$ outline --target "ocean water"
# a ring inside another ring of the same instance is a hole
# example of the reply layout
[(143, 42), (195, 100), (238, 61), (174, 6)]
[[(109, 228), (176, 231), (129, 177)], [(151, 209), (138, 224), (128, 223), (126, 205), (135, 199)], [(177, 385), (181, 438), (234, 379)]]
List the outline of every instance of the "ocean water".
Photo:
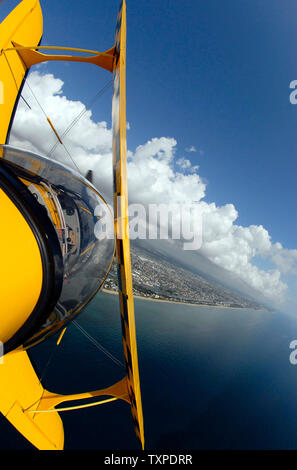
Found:
[[(165, 303), (136, 299), (135, 304), (138, 349), (146, 443), (146, 448), (158, 450), (229, 449), (297, 449), (297, 366), (292, 365), (289, 360), (291, 340), (297, 339), (297, 321), (282, 314), (245, 309), (230, 309)], [(71, 325), (67, 329), (60, 346), (55, 346), (57, 336), (32, 349), (30, 355), (46, 389), (60, 393), (76, 393), (106, 387), (121, 379), (126, 371), (95, 347), (75, 326)], [(140, 449), (134, 433), (129, 407), (125, 402), (118, 401), (97, 407), (62, 413), (65, 435), (65, 449)], [(119, 307), (117, 296), (100, 292), (77, 320), (79, 324), (119, 360), (123, 361)], [(29, 449), (30, 445), (2, 418), (0, 422), (0, 448)]]

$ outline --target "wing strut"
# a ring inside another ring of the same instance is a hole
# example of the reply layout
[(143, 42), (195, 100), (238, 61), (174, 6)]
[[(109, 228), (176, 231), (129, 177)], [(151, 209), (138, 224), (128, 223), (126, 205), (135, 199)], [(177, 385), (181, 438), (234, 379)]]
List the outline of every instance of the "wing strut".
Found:
[[(128, 214), (126, 120), (126, 4), (123, 0), (117, 19), (115, 46), (103, 53), (72, 48), (54, 48), (89, 53), (86, 57), (76, 56), (43, 54), (38, 51), (43, 29), (41, 8), (38, 0), (23, 0), (0, 25), (0, 104), (1, 108), (0, 119), (0, 145), (7, 142), (16, 107), (27, 73), (32, 65), (51, 60), (75, 61), (92, 63), (113, 73), (114, 92), (112, 109), (113, 119), (113, 154), (115, 233), (119, 280), (119, 293), (124, 354), (126, 365), (126, 376), (121, 380), (107, 389), (67, 396), (49, 392), (43, 388), (24, 349), (20, 348), (4, 355), (3, 362), (0, 366), (0, 411), (15, 427), (27, 439), (39, 449), (62, 449), (64, 444), (64, 434), (62, 422), (57, 405), (63, 402), (109, 395), (114, 398), (101, 401), (95, 404), (107, 403), (114, 399), (122, 399), (130, 404), (136, 433), (144, 449), (144, 432), (137, 352), (129, 237)], [(65, 407), (67, 409), (96, 405), (92, 402), (85, 405)]]
[(128, 391), (131, 403), (131, 409), (136, 433), (144, 449), (144, 431), (137, 351), (132, 280), (128, 216), (127, 162), (126, 121), (126, 7), (125, 0), (123, 0), (117, 20), (115, 49), (116, 53), (114, 65), (114, 91), (112, 108), (113, 126), (113, 159), (114, 193), (116, 248), (118, 265), (119, 292), (122, 327), (123, 345), (127, 371)]

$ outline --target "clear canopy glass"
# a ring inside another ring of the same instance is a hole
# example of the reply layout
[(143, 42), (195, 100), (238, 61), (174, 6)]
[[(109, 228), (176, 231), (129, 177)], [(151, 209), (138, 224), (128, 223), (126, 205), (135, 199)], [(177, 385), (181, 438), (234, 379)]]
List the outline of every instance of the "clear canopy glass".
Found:
[[(48, 216), (54, 225), (60, 244), (64, 267), (64, 275), (62, 291), (55, 308), (41, 328), (30, 340), (25, 347), (34, 344), (50, 334), (55, 332), (71, 319), (75, 317), (93, 297), (102, 285), (110, 269), (114, 255), (115, 243), (113, 234), (110, 229), (113, 225), (113, 216), (109, 207), (104, 199), (92, 184), (78, 173), (62, 164), (31, 152), (25, 151), (9, 146), (2, 146), (3, 158), (38, 201), (47, 211)], [(102, 237), (102, 216), (110, 228)]]

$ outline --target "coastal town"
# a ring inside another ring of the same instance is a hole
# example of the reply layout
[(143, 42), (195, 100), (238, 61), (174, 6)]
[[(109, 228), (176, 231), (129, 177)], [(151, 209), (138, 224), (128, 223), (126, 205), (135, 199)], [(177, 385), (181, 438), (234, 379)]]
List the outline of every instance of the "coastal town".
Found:
[[(133, 291), (135, 296), (152, 299), (195, 304), (202, 305), (257, 309), (262, 307), (255, 302), (242, 296), (235, 292), (186, 269), (163, 257), (162, 259), (151, 252), (134, 247), (131, 247), (131, 256), (133, 280)], [(116, 262), (114, 262), (107, 278), (103, 286), (103, 290), (115, 292), (118, 290), (118, 282)]]

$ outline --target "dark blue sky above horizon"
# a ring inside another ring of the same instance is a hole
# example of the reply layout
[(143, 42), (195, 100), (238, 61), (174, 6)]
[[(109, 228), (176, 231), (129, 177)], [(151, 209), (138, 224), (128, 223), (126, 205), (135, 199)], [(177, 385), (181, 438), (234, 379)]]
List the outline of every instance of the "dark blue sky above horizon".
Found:
[[(297, 170), (295, 132), (297, 109), (289, 100), (291, 81), (297, 79), (296, 29), (297, 5), (294, 0), (229, 0), (225, 1), (171, 0), (127, 0), (127, 118), (131, 126), (128, 136), (128, 148), (133, 151), (139, 145), (154, 137), (174, 137), (177, 141), (177, 158), (184, 157), (200, 166), (199, 173), (207, 183), (206, 200), (221, 205), (233, 202), (239, 214), (238, 225), (263, 225), (269, 232), (274, 242), (279, 241), (285, 248), (295, 248), (297, 232), (295, 182)], [(44, 14), (44, 35), (42, 44), (73, 46), (92, 49), (105, 50), (113, 46), (115, 21), (119, 4), (119, 0), (79, 1), (66, 2), (42, 0), (41, 4)], [(81, 67), (74, 68), (66, 64), (57, 63), (48, 65), (48, 70), (65, 81), (64, 90), (67, 97), (87, 102), (109, 79), (108, 73)], [(110, 121), (111, 108), (109, 98), (95, 106), (93, 111), (96, 118)], [(1, 8), (1, 19), (19, 2), (5, 0)], [(187, 153), (185, 149), (195, 145), (197, 152)]]

